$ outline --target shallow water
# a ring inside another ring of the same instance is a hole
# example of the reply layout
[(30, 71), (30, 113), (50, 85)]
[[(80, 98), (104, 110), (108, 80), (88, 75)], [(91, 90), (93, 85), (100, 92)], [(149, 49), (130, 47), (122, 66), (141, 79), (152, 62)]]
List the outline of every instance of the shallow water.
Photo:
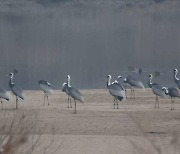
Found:
[(169, 71), (176, 67), (180, 69), (179, 55), (180, 57), (180, 17), (180, 2), (167, 0), (113, 0), (111, 1), (105, 0), (29, 0), (9, 0), (4, 1), (0, 1), (0, 51), (1, 55), (0, 66), (0, 84), (7, 87), (8, 78), (7, 74), (15, 68), (19, 69), (19, 73), (16, 77), (15, 82), (24, 89), (38, 89), (37, 81), (40, 79), (48, 80), (57, 89), (61, 88), (62, 83), (66, 80), (66, 75), (70, 74), (72, 78), (72, 85), (79, 88), (105, 88), (106, 84), (106, 74), (118, 75), (121, 74), (125, 76), (128, 74), (128, 66), (141, 67), (144, 71), (141, 78), (147, 86), (147, 78), (144, 77), (150, 72), (157, 70), (163, 72), (162, 76), (154, 80), (166, 85), (174, 85), (172, 78), (172, 73)]

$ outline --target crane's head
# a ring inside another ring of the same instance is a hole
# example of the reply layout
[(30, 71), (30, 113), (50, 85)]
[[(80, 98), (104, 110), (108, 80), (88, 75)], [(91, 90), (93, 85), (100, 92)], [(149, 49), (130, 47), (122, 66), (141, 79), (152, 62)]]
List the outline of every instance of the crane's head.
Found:
[(174, 69), (174, 73), (178, 73), (178, 69)]
[(149, 78), (152, 78), (154, 76), (151, 74), (149, 74)]
[(123, 77), (120, 75), (119, 74), (118, 79)]
[(70, 79), (70, 75), (67, 75), (67, 79)]
[(13, 78), (14, 74), (12, 73), (9, 74), (9, 75), (11, 79)]
[(127, 81), (127, 78), (124, 78), (124, 83), (128, 82)]
[(111, 78), (111, 75), (107, 75), (107, 78)]

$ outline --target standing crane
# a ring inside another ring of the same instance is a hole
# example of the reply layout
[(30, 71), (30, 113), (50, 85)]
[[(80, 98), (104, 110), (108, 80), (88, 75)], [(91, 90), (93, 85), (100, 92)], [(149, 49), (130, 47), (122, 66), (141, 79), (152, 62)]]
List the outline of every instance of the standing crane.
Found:
[(48, 95), (53, 93), (52, 85), (48, 82), (44, 80), (39, 80), (38, 82), (41, 89), (44, 93), (44, 106), (45, 104), (45, 100), (47, 97), (48, 106), (49, 104)]
[(17, 86), (16, 85), (13, 81), (14, 77), (14, 75), (15, 75), (19, 72), (17, 70), (13, 70), (15, 71), (9, 74), (10, 75), (9, 86), (12, 92), (16, 97), (16, 110), (18, 107), (18, 98), (22, 99), (23, 101), (25, 97), (23, 91)]
[(149, 74), (149, 78), (148, 85), (152, 90), (152, 91), (156, 96), (155, 103), (155, 107), (156, 109), (156, 105), (157, 103), (159, 109), (159, 101), (158, 96), (163, 97), (164, 99), (165, 95), (165, 94), (163, 90), (162, 91), (162, 86), (160, 84), (156, 83), (152, 83), (152, 81), (153, 75), (151, 74)]
[(70, 75), (67, 75), (67, 89), (69, 93), (70, 96), (74, 99), (75, 107), (75, 115), (76, 113), (76, 101), (78, 100), (80, 102), (84, 103), (84, 99), (82, 95), (79, 90), (73, 87), (71, 87), (70, 83), (71, 77), (70, 79)]

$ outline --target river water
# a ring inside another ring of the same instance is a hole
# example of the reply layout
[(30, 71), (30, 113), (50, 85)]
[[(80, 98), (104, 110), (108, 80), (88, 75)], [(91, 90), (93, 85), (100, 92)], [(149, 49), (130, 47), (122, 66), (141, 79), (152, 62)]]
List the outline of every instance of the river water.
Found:
[(76, 87), (85, 89), (94, 88), (106, 88), (106, 76), (111, 73), (114, 78), (118, 75), (129, 75), (128, 66), (141, 67), (143, 71), (141, 78), (147, 86), (147, 74), (156, 71), (161, 71), (161, 76), (154, 79), (164, 85), (174, 85), (171, 69), (180, 68), (180, 2), (177, 0), (0, 0), (0, 84), (7, 88), (9, 77), (6, 75), (15, 68), (19, 70), (19, 74), (15, 78), (15, 82), (23, 89), (39, 89), (37, 82), (40, 79), (48, 80), (52, 84), (55, 89), (60, 89), (63, 82), (66, 82), (66, 75), (70, 73), (72, 81), (71, 84)]

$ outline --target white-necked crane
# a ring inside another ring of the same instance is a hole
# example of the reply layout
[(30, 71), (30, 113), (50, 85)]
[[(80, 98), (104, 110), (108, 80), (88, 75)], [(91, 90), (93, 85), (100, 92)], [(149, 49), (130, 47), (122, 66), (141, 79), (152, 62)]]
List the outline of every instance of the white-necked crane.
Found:
[(82, 95), (79, 90), (73, 87), (71, 87), (70, 82), (70, 78), (71, 80), (70, 75), (67, 75), (67, 88), (70, 96), (74, 99), (75, 107), (75, 115), (76, 113), (76, 101), (78, 100), (80, 102), (84, 103), (84, 99)]
[(48, 106), (49, 104), (49, 102), (48, 95), (53, 93), (52, 85), (48, 82), (44, 80), (39, 80), (38, 83), (40, 87), (44, 93), (44, 106), (45, 104), (45, 100), (47, 97)]
[(144, 85), (143, 84), (140, 80), (133, 76), (130, 75), (128, 76), (124, 79), (124, 83), (126, 83), (130, 85), (131, 87), (131, 99), (133, 94), (133, 98), (135, 98), (135, 93), (134, 88), (136, 87), (141, 88), (145, 91)]
[(22, 98), (20, 99), (24, 100), (25, 96), (23, 92), (19, 87), (15, 85), (13, 81), (14, 77), (14, 75), (15, 75), (19, 72), (17, 70), (13, 70), (15, 71), (9, 74), (10, 76), (9, 85), (12, 92), (16, 97), (16, 110), (18, 107), (18, 98)]
[(180, 98), (180, 92), (177, 88), (173, 87), (168, 88), (164, 87), (161, 89), (164, 90), (166, 95), (169, 95), (171, 98), (171, 110), (174, 110), (174, 105), (173, 105), (175, 101), (175, 97), (176, 97)]
[(155, 107), (156, 109), (156, 105), (157, 103), (159, 109), (159, 101), (158, 96), (163, 97), (164, 99), (165, 95), (165, 94), (163, 90), (161, 89), (163, 88), (160, 84), (156, 83), (152, 83), (152, 81), (153, 75), (151, 74), (149, 74), (149, 78), (148, 85), (152, 90), (152, 91), (156, 96), (155, 103)]
[(72, 108), (71, 100), (71, 96), (70, 95), (67, 87), (68, 87), (67, 83), (63, 83), (62, 90), (62, 92), (65, 92), (67, 94), (68, 98), (68, 108)]
[(114, 110), (115, 108), (116, 103), (117, 105), (117, 110), (119, 108), (118, 105), (118, 101), (116, 100), (122, 101), (120, 100), (126, 99), (126, 97), (124, 89), (120, 84), (116, 83), (116, 82), (112, 84), (111, 81), (111, 75), (108, 75), (107, 78), (108, 78), (107, 85), (107, 89), (108, 89), (110, 94), (115, 98), (114, 101)]

